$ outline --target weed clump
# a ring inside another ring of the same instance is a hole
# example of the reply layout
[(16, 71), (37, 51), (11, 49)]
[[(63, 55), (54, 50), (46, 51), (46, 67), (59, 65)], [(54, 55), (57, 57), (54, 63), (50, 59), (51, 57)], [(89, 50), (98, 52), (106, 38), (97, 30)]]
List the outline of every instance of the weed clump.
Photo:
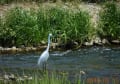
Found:
[(120, 39), (120, 10), (119, 10), (114, 2), (109, 2), (105, 4), (103, 10), (102, 12), (101, 10), (100, 17), (100, 21), (99, 25), (100, 29), (99, 33), (101, 37), (104, 37), (110, 39), (110, 40), (115, 39)]
[(51, 7), (48, 9), (47, 9), (40, 7), (38, 11), (39, 12), (36, 12), (32, 10), (26, 10), (20, 7), (16, 7), (9, 10), (5, 16), (4, 20), (5, 21), (0, 23), (1, 27), (1, 31), (5, 31), (0, 33), (1, 36), (0, 39), (3, 43), (0, 43), (3, 46), (9, 46), (9, 47), (13, 46), (17, 46), (19, 47), (21, 45), (30, 46), (40, 44), (43, 40), (46, 44), (47, 42), (47, 37), (49, 33), (51, 33), (55, 36), (52, 38), (60, 38), (59, 43), (63, 44), (67, 44), (73, 42), (77, 42), (80, 44), (81, 44), (89, 38), (89, 30), (91, 29), (90, 20), (89, 14), (86, 12), (84, 12), (79, 9), (74, 10), (72, 9), (67, 8), (62, 8), (55, 6), (57, 7)]

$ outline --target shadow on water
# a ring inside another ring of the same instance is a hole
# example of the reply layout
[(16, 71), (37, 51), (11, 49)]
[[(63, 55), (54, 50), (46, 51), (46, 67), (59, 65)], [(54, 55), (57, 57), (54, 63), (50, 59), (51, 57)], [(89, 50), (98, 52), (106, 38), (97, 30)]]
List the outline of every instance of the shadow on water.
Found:
[[(48, 70), (53, 71), (65, 71), (69, 73), (69, 78), (70, 80), (74, 78), (80, 74), (80, 71), (85, 71), (86, 73), (83, 77), (82, 75), (82, 79), (86, 80), (87, 84), (120, 84), (120, 47), (116, 48), (104, 47), (92, 47), (90, 48), (86, 48), (80, 49), (75, 51), (69, 50), (62, 52), (64, 51), (56, 51), (50, 52), (50, 59), (49, 57), (47, 66)], [(37, 65), (37, 61), (40, 55), (40, 53), (26, 53), (28, 54), (23, 54), (5, 55), (0, 55), (0, 70), (1, 74), (0, 75), (2, 75), (2, 73), (10, 72), (23, 74), (24, 73), (20, 71), (28, 71), (26, 72), (36, 69), (38, 69)], [(114, 82), (116, 83), (113, 83)]]

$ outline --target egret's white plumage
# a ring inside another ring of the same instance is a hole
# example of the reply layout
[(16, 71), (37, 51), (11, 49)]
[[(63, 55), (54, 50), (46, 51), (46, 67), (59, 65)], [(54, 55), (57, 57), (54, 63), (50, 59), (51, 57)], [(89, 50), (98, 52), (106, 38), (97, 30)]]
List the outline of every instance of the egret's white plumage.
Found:
[(38, 60), (38, 65), (41, 67), (43, 67), (43, 69), (46, 68), (46, 64), (47, 60), (49, 57), (49, 50), (50, 42), (50, 38), (52, 35), (53, 34), (49, 34), (48, 39), (48, 45), (46, 49), (41, 55)]

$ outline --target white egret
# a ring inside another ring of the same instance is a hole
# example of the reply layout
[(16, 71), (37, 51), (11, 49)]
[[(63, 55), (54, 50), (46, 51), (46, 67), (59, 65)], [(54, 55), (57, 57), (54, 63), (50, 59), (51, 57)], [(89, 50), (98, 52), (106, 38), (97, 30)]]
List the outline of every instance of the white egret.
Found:
[(38, 66), (43, 67), (43, 70), (46, 70), (46, 64), (49, 57), (49, 50), (50, 44), (51, 40), (50, 42), (50, 36), (51, 38), (52, 34), (49, 34), (48, 37), (48, 45), (46, 49), (41, 55), (38, 60)]

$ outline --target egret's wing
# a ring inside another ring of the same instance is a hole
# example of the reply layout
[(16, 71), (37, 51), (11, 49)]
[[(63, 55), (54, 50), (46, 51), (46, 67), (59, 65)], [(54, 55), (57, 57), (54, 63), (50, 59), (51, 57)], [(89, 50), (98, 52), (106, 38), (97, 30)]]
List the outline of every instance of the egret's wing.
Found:
[(41, 66), (42, 66), (44, 62), (46, 62), (49, 56), (49, 52), (45, 51), (41, 54), (41, 55), (38, 60), (38, 65)]

